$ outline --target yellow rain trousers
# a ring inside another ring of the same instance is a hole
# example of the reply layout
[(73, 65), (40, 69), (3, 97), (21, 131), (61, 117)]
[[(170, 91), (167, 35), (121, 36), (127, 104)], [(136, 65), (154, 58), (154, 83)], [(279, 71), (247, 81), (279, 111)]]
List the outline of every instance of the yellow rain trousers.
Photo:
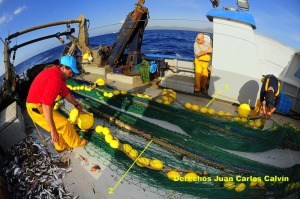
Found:
[[(259, 115), (261, 111), (261, 108), (262, 102), (260, 102), (260, 99), (257, 99), (256, 105), (253, 111), (252, 116), (254, 116), (254, 117)], [(266, 120), (263, 116), (260, 120), (262, 128), (265, 124)]]
[(261, 108), (261, 104), (260, 99), (257, 99), (256, 105), (252, 114), (252, 116), (258, 116), (260, 114)]
[(201, 88), (206, 88), (206, 85), (208, 77), (208, 66), (209, 62), (198, 60), (200, 59), (195, 58), (194, 60), (195, 68), (195, 86), (194, 91), (200, 91)]
[[(53, 112), (53, 117), (56, 128), (58, 133), (59, 139), (57, 143), (54, 143), (55, 148), (57, 151), (61, 151), (71, 147), (72, 148), (78, 147), (80, 145), (82, 138), (80, 138), (71, 124), (66, 118), (54, 111)], [(42, 105), (40, 104), (26, 103), (27, 110), (29, 115), (33, 121), (34, 122), (40, 126), (48, 132), (50, 132), (50, 129), (43, 115)], [(38, 113), (32, 109), (37, 109), (39, 113)]]

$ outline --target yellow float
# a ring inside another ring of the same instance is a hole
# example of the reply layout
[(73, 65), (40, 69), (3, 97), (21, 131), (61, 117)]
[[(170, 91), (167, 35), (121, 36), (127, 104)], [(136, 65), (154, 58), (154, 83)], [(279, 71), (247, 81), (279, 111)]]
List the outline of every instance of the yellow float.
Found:
[(110, 134), (106, 134), (105, 136), (105, 140), (108, 144), (109, 143), (113, 140), (113, 136)]
[(208, 109), (207, 111), (210, 115), (214, 115), (215, 114), (215, 110), (213, 109)]
[(225, 112), (224, 114), (224, 111), (219, 111), (218, 114), (218, 116), (224, 116)]
[(94, 82), (99, 86), (104, 86), (105, 84), (105, 80), (101, 78), (99, 78)]
[(238, 115), (241, 117), (248, 117), (251, 111), (251, 109), (249, 105), (247, 104), (241, 104), (238, 108)]
[(114, 148), (115, 149), (119, 147), (119, 143), (118, 140), (111, 140), (109, 144), (110, 144), (111, 148)]
[(148, 158), (144, 157), (142, 157), (138, 158), (138, 160), (136, 162), (137, 165), (141, 167), (148, 166), (150, 164), (150, 160)]
[(265, 186), (265, 182), (262, 180), (258, 180), (257, 183), (259, 187), (264, 187)]
[(199, 109), (198, 105), (192, 105), (192, 110), (194, 111), (198, 111)]
[(207, 114), (208, 109), (205, 107), (201, 107), (200, 110), (200, 112), (205, 114), (206, 112)]
[(150, 166), (155, 169), (162, 169), (163, 167), (163, 163), (159, 160), (157, 159), (152, 160), (150, 162)]
[(132, 149), (132, 147), (128, 144), (123, 144), (123, 151), (126, 151), (124, 152), (129, 153)]
[(197, 181), (198, 177), (199, 176), (195, 173), (191, 172), (184, 175), (184, 180), (187, 182), (193, 182)]
[(134, 149), (131, 149), (129, 153), (129, 156), (134, 159), (136, 159), (138, 156), (138, 151)]
[(186, 104), (184, 105), (186, 109), (191, 109), (192, 108), (192, 104), (187, 102), (188, 103), (184, 103)]
[(125, 90), (121, 90), (121, 94), (123, 95), (127, 94), (127, 91)]
[(224, 183), (224, 187), (229, 190), (232, 190), (236, 188), (236, 186), (235, 182), (231, 181), (225, 181)]
[(78, 118), (79, 112), (77, 108), (74, 108), (70, 111), (69, 116), (69, 120), (71, 124), (76, 124)]
[(99, 134), (102, 132), (103, 128), (103, 126), (99, 125), (97, 127), (96, 125), (95, 132)]
[(171, 180), (175, 181), (179, 181), (177, 180), (180, 179), (181, 176), (179, 172), (175, 171), (170, 171), (167, 173), (167, 177)]
[(87, 130), (91, 128), (94, 124), (94, 118), (92, 113), (84, 112), (86, 113), (83, 113), (79, 114), (77, 121), (77, 124), (79, 128), (83, 130)]
[(110, 129), (107, 127), (103, 127), (102, 132), (105, 136), (106, 135), (110, 133)]
[(245, 183), (241, 183), (239, 184), (235, 187), (235, 191), (238, 192), (243, 192), (244, 191), (246, 187)]

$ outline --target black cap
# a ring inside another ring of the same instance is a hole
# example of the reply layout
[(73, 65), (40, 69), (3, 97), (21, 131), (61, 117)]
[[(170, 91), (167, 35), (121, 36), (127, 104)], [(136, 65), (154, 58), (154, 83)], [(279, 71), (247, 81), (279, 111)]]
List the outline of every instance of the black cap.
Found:
[(270, 110), (274, 107), (274, 103), (275, 99), (274, 96), (274, 92), (270, 90), (268, 91), (267, 92), (265, 97), (266, 103), (266, 107)]

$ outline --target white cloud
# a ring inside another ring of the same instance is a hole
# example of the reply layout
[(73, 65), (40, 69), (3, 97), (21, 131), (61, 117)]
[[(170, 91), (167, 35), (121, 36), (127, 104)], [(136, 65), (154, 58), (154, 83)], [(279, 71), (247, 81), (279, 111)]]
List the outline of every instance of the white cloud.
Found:
[(6, 13), (3, 13), (0, 17), (0, 25), (1, 25), (8, 22), (12, 20), (14, 18), (12, 16)]
[(23, 7), (18, 7), (14, 12), (15, 15), (19, 14), (24, 10), (26, 9), (26, 6), (21, 6)]

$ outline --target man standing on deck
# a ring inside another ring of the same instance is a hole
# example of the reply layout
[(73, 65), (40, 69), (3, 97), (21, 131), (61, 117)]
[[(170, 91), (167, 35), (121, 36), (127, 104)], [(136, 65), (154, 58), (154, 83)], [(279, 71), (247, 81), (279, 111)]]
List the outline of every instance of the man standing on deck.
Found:
[(198, 92), (200, 91), (205, 95), (207, 95), (206, 84), (207, 84), (208, 74), (208, 70), (209, 62), (211, 58), (211, 54), (213, 51), (213, 49), (210, 44), (205, 41), (204, 38), (204, 34), (200, 33), (196, 36), (196, 40), (194, 43), (194, 52), (195, 60), (194, 58), (195, 72), (195, 83), (194, 92)]
[(261, 81), (263, 83), (261, 88), (260, 95), (260, 99), (258, 100), (255, 108), (252, 115), (255, 116), (259, 115), (260, 111), (261, 107), (263, 111), (263, 116), (267, 117), (265, 118), (269, 120), (272, 114), (276, 109), (280, 102), (280, 82), (274, 75), (270, 74), (268, 75), (264, 76)]
[(29, 116), (32, 118), (33, 122), (37, 124), (47, 131), (51, 133), (51, 140), (54, 144), (56, 150), (59, 152), (69, 148), (81, 147), (86, 144), (86, 140), (79, 137), (70, 122), (64, 117), (57, 113), (53, 109), (53, 105), (58, 95), (62, 96), (72, 104), (80, 111), (82, 111), (82, 108), (70, 93), (68, 88), (67, 88), (65, 80), (72, 77), (73, 73), (80, 74), (76, 67), (76, 59), (72, 56), (63, 56), (60, 61), (60, 65), (45, 69), (36, 76), (29, 90), (26, 105)]

